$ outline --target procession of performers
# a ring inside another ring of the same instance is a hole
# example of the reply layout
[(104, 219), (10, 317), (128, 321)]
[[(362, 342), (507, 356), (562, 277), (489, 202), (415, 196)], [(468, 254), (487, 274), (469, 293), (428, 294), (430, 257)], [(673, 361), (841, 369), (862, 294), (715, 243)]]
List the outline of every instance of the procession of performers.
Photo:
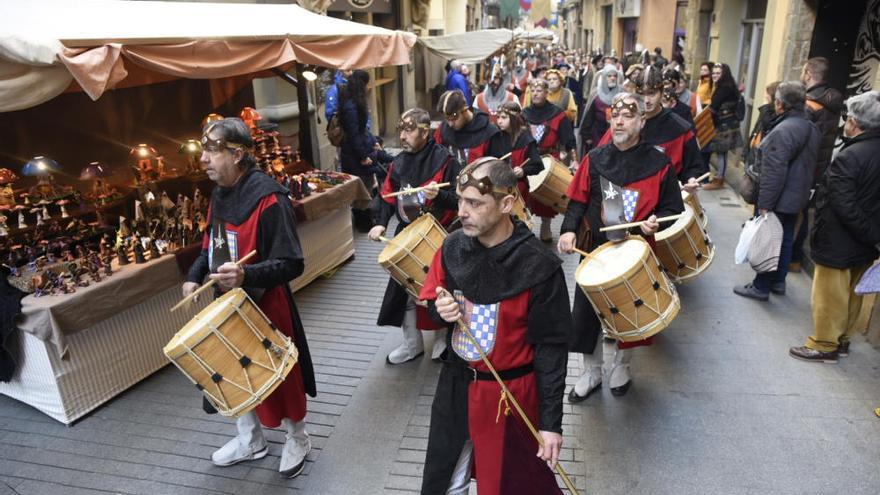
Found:
[[(562, 443), (562, 420), (568, 352), (583, 354), (584, 373), (568, 393), (569, 402), (581, 402), (601, 387), (604, 380), (600, 320), (584, 293), (576, 289), (571, 309), (562, 260), (546, 245), (554, 210), (529, 199), (527, 178), (544, 171), (543, 153), (562, 159), (577, 157), (572, 122), (563, 110), (547, 101), (548, 81), (539, 78), (531, 81), (530, 105), (523, 109), (515, 100), (497, 106), (497, 127), (484, 112), (470, 107), (459, 90), (444, 92), (437, 107), (445, 119), (433, 133), (429, 111), (413, 107), (402, 114), (396, 127), (402, 151), (393, 159), (373, 207), (372, 240), (394, 242), (384, 237), (393, 216), (397, 219), (395, 237), (423, 215), (432, 215), (449, 233), (434, 254), (417, 298), (391, 277), (379, 312), (378, 325), (401, 327), (403, 340), (385, 359), (390, 366), (414, 361), (425, 353), (422, 330), (434, 332), (431, 359), (443, 363), (433, 403), (422, 485), (423, 494), (465, 494), (473, 477), (481, 494), (560, 493), (554, 469), (568, 482), (558, 463)], [(238, 435), (211, 456), (220, 467), (266, 456), (267, 446), (260, 425), (285, 428), (287, 435), (278, 470), (286, 477), (300, 474), (311, 445), (305, 428), (306, 396), (317, 393), (308, 347), (287, 283), (302, 272), (303, 262), (292, 209), (283, 189), (254, 168), (249, 135), (233, 118), (205, 128), (203, 163), (217, 186), (211, 204), (211, 228), (206, 234), (202, 253), (188, 276), (183, 294), (192, 294), (207, 275), (219, 282), (220, 292), (244, 286), (275, 326), (295, 342), (301, 356), (293, 372), (255, 410), (237, 419)], [(565, 194), (569, 200), (556, 249), (567, 254), (581, 248), (588, 251), (631, 234), (643, 236), (653, 249), (658, 218), (683, 212), (681, 188), (693, 189), (705, 168), (690, 131), (660, 105), (662, 82), (648, 69), (635, 83), (640, 94), (618, 93), (610, 103), (610, 127), (603, 141), (583, 157)], [(625, 395), (632, 382), (629, 370), (633, 347), (651, 345), (652, 337), (634, 342), (618, 342), (607, 381), (614, 396)], [(520, 195), (542, 219), (540, 237), (511, 213)], [(628, 216), (609, 217), (624, 190), (636, 197)], [(606, 234), (599, 227), (640, 220), (640, 226)], [(257, 250), (257, 260), (240, 266), (236, 262), (243, 250)]]

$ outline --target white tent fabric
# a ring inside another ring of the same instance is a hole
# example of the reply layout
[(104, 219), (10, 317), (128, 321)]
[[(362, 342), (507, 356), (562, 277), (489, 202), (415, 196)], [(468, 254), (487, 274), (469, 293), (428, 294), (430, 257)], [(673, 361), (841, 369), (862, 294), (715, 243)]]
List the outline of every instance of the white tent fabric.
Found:
[(537, 43), (552, 43), (554, 39), (554, 33), (544, 30), (534, 31), (528, 31), (520, 29), (513, 31), (506, 29), (490, 29), (440, 36), (422, 37), (417, 40), (428, 50), (446, 60), (458, 60), (464, 63), (476, 63), (481, 62), (512, 43), (524, 42)]
[(94, 99), (118, 84), (133, 71), (148, 71), (168, 77), (215, 78), (248, 74), (295, 62), (333, 67), (360, 68), (407, 64), (416, 35), (318, 15), (294, 5), (100, 0), (43, 0), (30, 2), (0, 0), (3, 20), (0, 24), (0, 112), (26, 108), (46, 101), (67, 89), (73, 80)]

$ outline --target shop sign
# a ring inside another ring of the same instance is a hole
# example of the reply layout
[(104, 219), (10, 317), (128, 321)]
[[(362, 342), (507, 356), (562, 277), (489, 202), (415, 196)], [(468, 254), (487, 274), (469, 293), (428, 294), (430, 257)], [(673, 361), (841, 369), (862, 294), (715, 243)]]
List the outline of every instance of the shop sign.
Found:
[(636, 17), (640, 16), (641, 0), (614, 0), (614, 11), (615, 17), (622, 18)]
[(366, 12), (387, 14), (392, 12), (391, 5), (391, 0), (333, 0), (327, 11), (346, 12)]

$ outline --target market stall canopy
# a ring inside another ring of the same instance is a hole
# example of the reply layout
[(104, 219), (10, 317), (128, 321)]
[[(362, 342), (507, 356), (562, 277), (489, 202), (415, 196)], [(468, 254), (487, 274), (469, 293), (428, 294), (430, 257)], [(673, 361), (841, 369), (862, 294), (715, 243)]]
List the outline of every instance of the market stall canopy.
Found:
[(492, 56), (509, 45), (521, 42), (542, 43), (552, 43), (555, 35), (549, 31), (529, 31), (518, 29), (514, 31), (507, 29), (488, 29), (441, 36), (422, 37), (418, 40), (426, 49), (447, 60), (458, 60), (464, 63), (478, 63)]
[(35, 2), (0, 0), (0, 10), (5, 20), (0, 26), (0, 112), (18, 110), (38, 105), (70, 89), (82, 89), (95, 101), (107, 90), (177, 78), (214, 79), (258, 73), (277, 67), (287, 68), (294, 62), (336, 68), (365, 68), (407, 64), (416, 35), (319, 15), (295, 5), (93, 0), (46, 0)]

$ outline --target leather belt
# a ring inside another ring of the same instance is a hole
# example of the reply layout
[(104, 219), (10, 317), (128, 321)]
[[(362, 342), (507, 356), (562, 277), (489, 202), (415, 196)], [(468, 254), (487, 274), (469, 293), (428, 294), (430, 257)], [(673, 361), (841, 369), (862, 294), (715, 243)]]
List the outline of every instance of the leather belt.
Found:
[[(459, 365), (454, 367), (462, 376), (467, 378), (471, 381), (492, 381), (495, 379), (491, 372), (484, 372), (471, 367)], [(522, 377), (534, 371), (533, 363), (529, 363), (519, 367), (498, 371), (498, 374), (503, 381), (507, 381)]]

